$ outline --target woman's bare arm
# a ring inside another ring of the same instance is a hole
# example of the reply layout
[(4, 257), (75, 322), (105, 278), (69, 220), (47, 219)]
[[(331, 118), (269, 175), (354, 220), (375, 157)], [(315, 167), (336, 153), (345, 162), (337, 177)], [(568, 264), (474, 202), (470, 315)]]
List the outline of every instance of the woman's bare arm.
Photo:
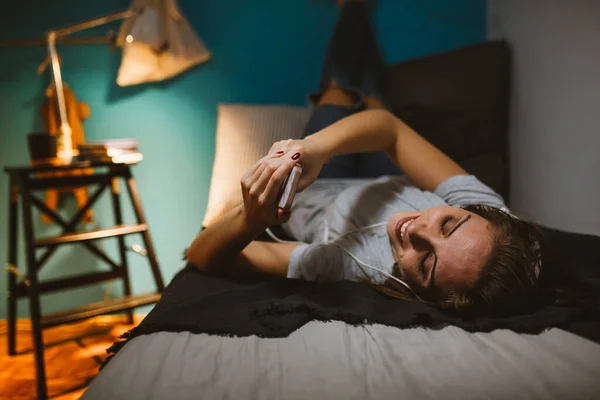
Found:
[(237, 207), (203, 231), (196, 237), (186, 252), (188, 262), (200, 269), (220, 274), (244, 274), (257, 272), (286, 277), (289, 257), (296, 244), (287, 244), (252, 242), (256, 237), (267, 228), (275, 224), (286, 222), (289, 218), (290, 213), (277, 208), (277, 196), (284, 179), (298, 161), (282, 155), (272, 155), (259, 160), (244, 176), (241, 182), (244, 204)]
[(347, 117), (304, 139), (307, 150), (313, 149), (324, 152), (326, 158), (336, 155), (384, 150), (396, 164), (413, 183), (422, 189), (432, 191), (447, 178), (468, 173), (454, 161), (417, 133), (402, 121), (386, 110), (368, 110)]
[(258, 241), (252, 241), (242, 252), (237, 264), (243, 271), (250, 271), (264, 275), (283, 277), (287, 277), (288, 266), (291, 253), (298, 245), (294, 243), (274, 243)]
[(230, 212), (198, 235), (186, 252), (186, 258), (193, 265), (200, 269), (219, 275), (237, 277), (252, 276), (258, 274), (286, 277), (290, 254), (297, 244), (287, 244), (252, 241), (261, 231), (255, 227), (249, 225), (244, 217), (240, 206)]
[(242, 206), (238, 206), (204, 230), (196, 237), (186, 251), (186, 257), (188, 262), (202, 270), (207, 270), (212, 267), (226, 264), (238, 258), (230, 255), (237, 256), (252, 240), (260, 234), (261, 227), (252, 225), (245, 216), (244, 210)]

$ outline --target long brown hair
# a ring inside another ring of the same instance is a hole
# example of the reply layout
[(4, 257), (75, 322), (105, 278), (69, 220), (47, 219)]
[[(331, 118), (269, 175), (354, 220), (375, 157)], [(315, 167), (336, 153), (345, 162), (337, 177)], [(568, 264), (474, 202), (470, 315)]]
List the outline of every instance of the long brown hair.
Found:
[[(538, 227), (531, 223), (513, 216), (499, 209), (484, 205), (470, 205), (463, 208), (484, 218), (491, 223), (494, 240), (492, 251), (485, 263), (480, 277), (472, 288), (465, 290), (452, 292), (445, 300), (430, 303), (440, 308), (455, 311), (464, 315), (484, 314), (489, 315), (502, 315), (514, 312), (519, 309), (536, 294), (541, 268), (541, 255), (545, 247), (542, 234)], [(391, 297), (412, 301), (418, 301), (415, 295), (408, 289), (390, 279), (384, 285), (373, 285), (377, 290)]]

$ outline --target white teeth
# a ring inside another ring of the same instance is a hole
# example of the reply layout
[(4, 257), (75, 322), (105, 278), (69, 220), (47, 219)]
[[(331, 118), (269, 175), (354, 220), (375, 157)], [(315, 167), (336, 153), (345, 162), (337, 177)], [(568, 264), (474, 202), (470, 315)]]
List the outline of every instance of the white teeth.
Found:
[(404, 223), (401, 227), (400, 232), (401, 239), (403, 242), (405, 232), (408, 226), (414, 220), (412, 219)]

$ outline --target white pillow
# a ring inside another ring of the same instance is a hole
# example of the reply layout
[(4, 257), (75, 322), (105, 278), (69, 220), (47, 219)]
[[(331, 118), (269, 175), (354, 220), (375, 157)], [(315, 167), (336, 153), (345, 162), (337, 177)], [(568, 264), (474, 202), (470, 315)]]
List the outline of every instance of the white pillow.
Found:
[(215, 154), (207, 208), (202, 226), (208, 226), (234, 207), (242, 202), (240, 179), (250, 166), (267, 153), (274, 142), (286, 139), (300, 139), (309, 117), (309, 109), (304, 107), (273, 105), (218, 104), (218, 110), (217, 129), (215, 143)]

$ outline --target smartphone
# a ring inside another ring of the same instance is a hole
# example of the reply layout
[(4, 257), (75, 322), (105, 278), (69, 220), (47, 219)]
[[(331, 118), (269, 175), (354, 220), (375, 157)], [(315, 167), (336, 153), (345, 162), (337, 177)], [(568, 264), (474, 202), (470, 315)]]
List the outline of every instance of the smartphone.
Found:
[(296, 191), (297, 186), (299, 182), (302, 172), (302, 168), (300, 165), (296, 164), (286, 178), (282, 186), (280, 191), (280, 195), (278, 203), (278, 207), (284, 210), (288, 210), (291, 208)]

